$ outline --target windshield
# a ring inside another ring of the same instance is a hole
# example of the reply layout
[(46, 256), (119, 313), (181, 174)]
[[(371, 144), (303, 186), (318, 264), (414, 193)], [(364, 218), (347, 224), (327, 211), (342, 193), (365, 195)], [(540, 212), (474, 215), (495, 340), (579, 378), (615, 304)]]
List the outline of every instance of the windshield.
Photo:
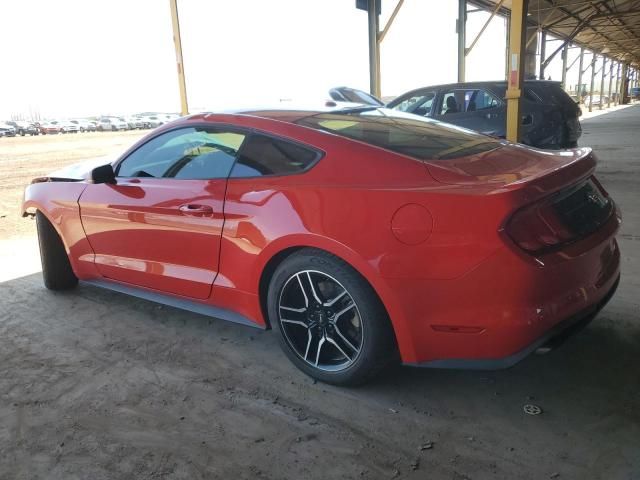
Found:
[(351, 139), (360, 141), (422, 160), (451, 159), (490, 151), (500, 147), (501, 142), (492, 138), (460, 127), (397, 111), (379, 108), (330, 112), (318, 114), (298, 120), (297, 124), (337, 134)]

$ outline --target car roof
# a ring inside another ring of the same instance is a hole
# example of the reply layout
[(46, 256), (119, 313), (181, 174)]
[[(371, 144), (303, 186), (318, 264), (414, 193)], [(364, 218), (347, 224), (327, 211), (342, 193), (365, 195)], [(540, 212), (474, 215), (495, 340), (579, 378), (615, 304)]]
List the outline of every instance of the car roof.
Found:
[[(237, 115), (257, 117), (293, 123), (304, 118), (318, 114), (336, 112), (347, 109), (358, 109), (363, 108), (362, 104), (356, 103), (329, 101), (320, 106), (316, 103), (310, 106), (302, 105), (293, 105), (281, 106), (283, 105), (261, 107), (247, 108), (229, 109), (217, 112), (205, 112), (187, 117), (182, 117), (182, 119), (194, 119), (211, 120), (214, 115), (217, 117), (224, 116), (232, 117)], [(372, 107), (363, 107), (366, 108), (374, 108)]]
[[(445, 84), (435, 85), (430, 85), (416, 88), (412, 90), (403, 93), (396, 98), (400, 98), (412, 93), (430, 89), (462, 88), (483, 88), (481, 87), (489, 88), (493, 87), (506, 88), (507, 84), (506, 80), (498, 80), (494, 81), (461, 82)], [(524, 80), (524, 83), (529, 86), (534, 86), (538, 85), (542, 86), (551, 85), (560, 85), (560, 82), (552, 80), (538, 80), (533, 79), (529, 80)]]

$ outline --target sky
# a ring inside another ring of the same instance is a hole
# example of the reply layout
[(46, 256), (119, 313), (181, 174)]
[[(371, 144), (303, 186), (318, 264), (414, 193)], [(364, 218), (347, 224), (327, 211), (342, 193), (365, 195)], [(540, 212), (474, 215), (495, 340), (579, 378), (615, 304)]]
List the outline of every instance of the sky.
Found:
[[(0, 23), (3, 66), (0, 76), (0, 120), (37, 113), (43, 118), (92, 116), (152, 111), (179, 112), (179, 94), (169, 0), (22, 0), (3, 2)], [(323, 101), (331, 87), (342, 85), (368, 90), (367, 12), (355, 9), (355, 0), (178, 0), (188, 98), (191, 111), (198, 111), (273, 105), (280, 101)], [(395, 96), (413, 88), (457, 81), (456, 0), (406, 0), (381, 47), (382, 96)], [(505, 19), (495, 17), (467, 59), (467, 81), (504, 79), (505, 59)], [(488, 16), (487, 12), (469, 13), (466, 32), (469, 44)], [(381, 24), (385, 24), (397, 0), (383, 0)], [(553, 79), (560, 80), (560, 55), (547, 70)], [(569, 76), (569, 84), (577, 82), (577, 66)]]

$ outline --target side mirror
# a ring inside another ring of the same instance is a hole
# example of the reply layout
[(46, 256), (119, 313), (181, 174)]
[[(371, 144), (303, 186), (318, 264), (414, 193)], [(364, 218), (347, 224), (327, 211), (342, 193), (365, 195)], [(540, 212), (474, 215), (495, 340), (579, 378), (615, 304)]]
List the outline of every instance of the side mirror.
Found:
[(90, 181), (95, 184), (100, 184), (104, 183), (115, 184), (116, 182), (116, 178), (115, 173), (111, 164), (101, 166), (97, 167), (92, 170), (90, 176)]

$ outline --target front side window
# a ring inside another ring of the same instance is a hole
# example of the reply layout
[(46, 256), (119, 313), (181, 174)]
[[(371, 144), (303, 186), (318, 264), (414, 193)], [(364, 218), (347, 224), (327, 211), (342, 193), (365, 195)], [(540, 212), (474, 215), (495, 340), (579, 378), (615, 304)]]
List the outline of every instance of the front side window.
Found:
[(431, 113), (433, 104), (436, 94), (435, 92), (421, 92), (421, 93), (413, 95), (407, 98), (393, 107), (393, 109), (422, 116), (429, 116)]
[(238, 151), (244, 140), (245, 135), (238, 133), (204, 127), (189, 127), (167, 132), (152, 139), (133, 152), (118, 165), (116, 175), (122, 177), (170, 178), (181, 179), (212, 179), (228, 177), (236, 157)]
[(268, 175), (285, 175), (299, 173), (313, 165), (320, 155), (315, 151), (293, 143), (259, 134), (255, 134), (248, 138), (243, 146), (230, 177), (252, 177)]
[(500, 101), (493, 95), (483, 90), (474, 90), (469, 97), (467, 104), (467, 111), (480, 110), (486, 110), (494, 108), (500, 105)]
[(444, 91), (443, 99), (440, 110), (440, 115), (446, 115), (454, 113), (474, 112), (475, 111), (492, 109), (500, 105), (500, 100), (496, 97), (483, 89), (456, 89)]

